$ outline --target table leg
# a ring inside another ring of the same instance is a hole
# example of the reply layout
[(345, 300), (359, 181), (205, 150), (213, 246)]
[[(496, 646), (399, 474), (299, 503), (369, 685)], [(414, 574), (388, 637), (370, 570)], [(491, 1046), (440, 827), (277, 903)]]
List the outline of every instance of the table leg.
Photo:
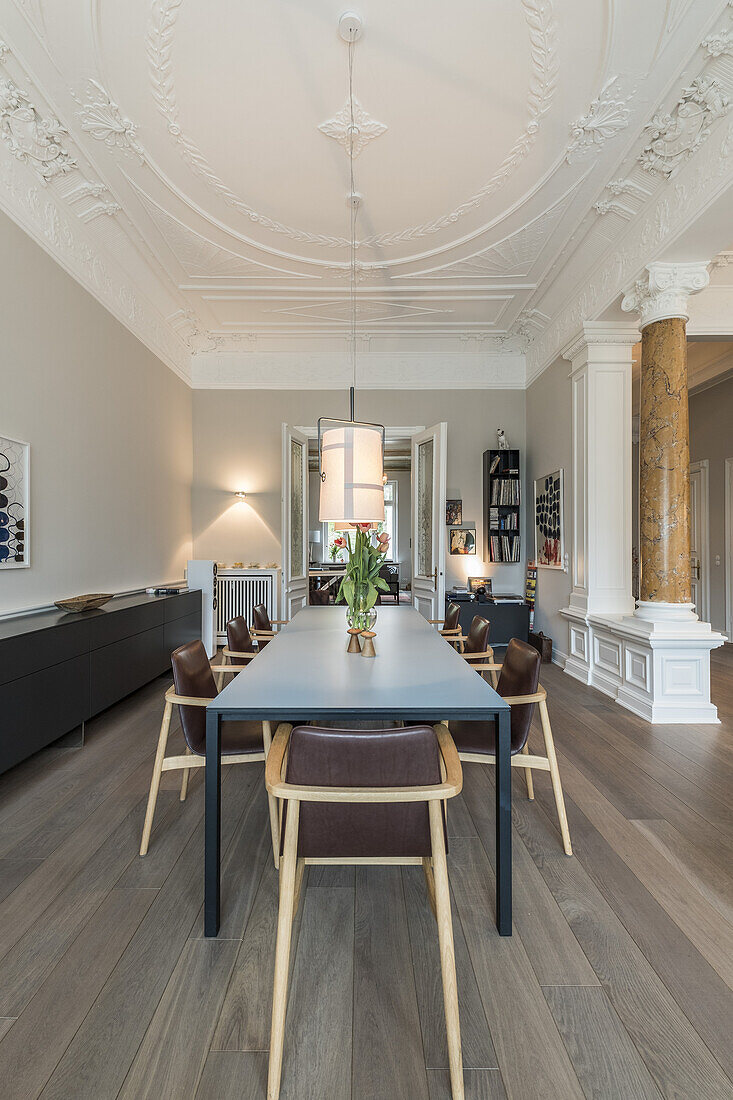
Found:
[(204, 929), (206, 937), (215, 937), (218, 933), (220, 921), (220, 885), (221, 805), (221, 714), (207, 708), (206, 717), (205, 817), (205, 874)]
[(510, 712), (508, 708), (499, 712), (497, 717), (498, 737), (496, 761), (496, 923), (500, 935), (507, 936), (512, 935), (512, 845), (510, 727)]

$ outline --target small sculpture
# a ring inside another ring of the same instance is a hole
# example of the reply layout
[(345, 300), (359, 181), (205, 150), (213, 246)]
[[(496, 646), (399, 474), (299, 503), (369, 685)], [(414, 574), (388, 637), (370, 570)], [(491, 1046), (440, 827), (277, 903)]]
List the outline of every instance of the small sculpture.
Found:
[(497, 432), (498, 450), (509, 450), (509, 444), (506, 438), (505, 433), (503, 428), (497, 428)]

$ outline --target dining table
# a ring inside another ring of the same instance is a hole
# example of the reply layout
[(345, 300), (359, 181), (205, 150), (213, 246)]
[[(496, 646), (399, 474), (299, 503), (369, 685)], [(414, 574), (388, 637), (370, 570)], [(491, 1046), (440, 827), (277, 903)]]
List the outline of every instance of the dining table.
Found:
[(380, 607), (375, 628), (375, 658), (347, 652), (347, 622), (343, 606), (311, 606), (300, 609), (263, 649), (206, 707), (205, 832), (205, 937), (217, 936), (220, 922), (221, 791), (221, 731), (225, 721), (253, 720), (307, 724), (313, 722), (349, 724), (388, 720), (433, 723), (454, 719), (496, 722), (496, 925), (500, 935), (511, 936), (512, 920), (510, 706), (415, 608), (408, 606)]

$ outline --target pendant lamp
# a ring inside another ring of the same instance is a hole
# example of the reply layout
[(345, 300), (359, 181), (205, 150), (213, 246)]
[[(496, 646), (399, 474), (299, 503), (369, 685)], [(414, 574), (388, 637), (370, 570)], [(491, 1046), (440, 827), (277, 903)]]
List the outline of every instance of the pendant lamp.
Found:
[(336, 529), (344, 529), (356, 524), (377, 524), (385, 519), (383, 482), (385, 429), (383, 425), (356, 421), (354, 415), (356, 372), (356, 217), (360, 200), (354, 184), (353, 153), (354, 136), (359, 132), (354, 121), (353, 72), (354, 43), (361, 33), (361, 19), (352, 13), (340, 21), (340, 33), (349, 46), (350, 162), (351, 258), (351, 337), (352, 383), (350, 390), (350, 420), (320, 418), (318, 422), (318, 442), (320, 485), (319, 518), (320, 522), (333, 522)]

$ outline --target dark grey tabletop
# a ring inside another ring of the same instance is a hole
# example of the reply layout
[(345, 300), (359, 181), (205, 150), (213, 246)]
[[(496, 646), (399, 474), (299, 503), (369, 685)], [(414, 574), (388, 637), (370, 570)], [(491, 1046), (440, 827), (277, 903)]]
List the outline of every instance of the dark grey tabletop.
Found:
[(305, 607), (249, 665), (242, 675), (235, 676), (207, 709), (225, 718), (284, 720), (394, 718), (426, 719), (434, 722), (444, 718), (486, 719), (509, 707), (491, 687), (417, 611), (410, 607), (379, 607), (376, 627), (376, 659), (346, 653), (348, 640), (345, 607)]

